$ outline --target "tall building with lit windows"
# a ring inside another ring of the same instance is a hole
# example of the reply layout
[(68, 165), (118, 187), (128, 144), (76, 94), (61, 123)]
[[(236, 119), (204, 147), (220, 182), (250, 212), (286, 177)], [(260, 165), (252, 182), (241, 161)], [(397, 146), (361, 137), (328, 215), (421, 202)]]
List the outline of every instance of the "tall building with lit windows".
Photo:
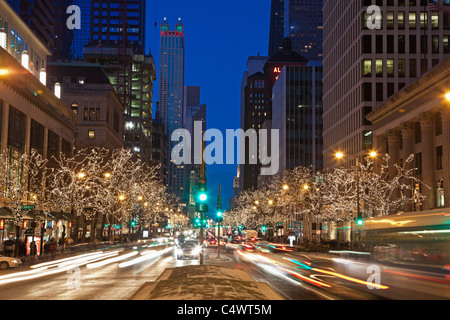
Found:
[(165, 127), (166, 133), (169, 138), (168, 183), (169, 191), (181, 199), (183, 199), (186, 192), (185, 187), (185, 179), (189, 179), (185, 175), (186, 171), (183, 165), (175, 165), (171, 159), (171, 154), (174, 144), (171, 137), (173, 132), (178, 129), (183, 128), (184, 116), (184, 96), (185, 48), (184, 26), (180, 18), (177, 22), (174, 30), (170, 30), (168, 22), (164, 19), (160, 26), (160, 42), (159, 65), (159, 109), (162, 121)]
[(292, 49), (296, 52), (304, 57), (308, 60), (322, 60), (323, 56), (323, 50), (322, 46), (323, 38), (323, 15), (322, 10), (323, 4), (323, 0), (272, 0), (271, 7), (269, 38), (269, 55), (270, 57), (283, 50), (283, 39), (288, 36), (292, 42)]
[[(323, 80), (324, 88), (323, 105), (324, 168), (329, 169), (344, 163), (336, 160), (334, 156), (338, 150), (347, 155), (345, 165), (355, 164), (355, 156), (364, 154), (373, 147), (372, 126), (366, 117), (370, 112), (374, 111), (388, 99), (401, 91), (414, 81), (422, 76), (450, 55), (450, 14), (443, 11), (431, 11), (428, 7), (428, 1), (415, 1), (394, 0), (376, 1), (380, 5), (381, 17), (375, 21), (371, 20), (372, 12), (367, 12), (373, 1), (369, 0), (324, 0), (324, 76)], [(450, 4), (449, 0), (439, 0), (439, 4), (447, 9)], [(380, 29), (375, 25), (380, 23)]]
[(91, 36), (89, 44), (83, 48), (84, 60), (93, 63), (99, 63), (108, 77), (124, 107), (125, 112), (124, 117), (125, 127), (124, 133), (125, 147), (133, 151), (143, 162), (151, 163), (151, 132), (153, 113), (153, 83), (156, 79), (156, 69), (151, 52), (145, 52), (144, 36), (145, 24), (145, 0), (91, 0), (92, 7), (90, 19)]

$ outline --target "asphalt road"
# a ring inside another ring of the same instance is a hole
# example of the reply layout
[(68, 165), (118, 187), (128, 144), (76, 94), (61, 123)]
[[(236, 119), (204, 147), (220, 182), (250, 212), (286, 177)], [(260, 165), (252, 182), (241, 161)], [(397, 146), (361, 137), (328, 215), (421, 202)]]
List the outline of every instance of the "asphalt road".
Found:
[[(269, 253), (259, 256), (247, 256), (243, 253), (232, 250), (227, 252), (223, 249), (218, 257), (216, 247), (208, 247), (205, 252), (204, 264), (217, 265), (240, 268), (246, 271), (257, 281), (266, 282), (287, 300), (332, 300), (415, 299), (449, 299), (450, 281), (432, 275), (414, 274), (407, 270), (382, 266), (381, 281), (388, 289), (369, 289), (365, 283), (367, 266), (358, 264), (342, 265), (326, 255), (316, 256), (296, 252), (282, 253)], [(172, 246), (157, 248), (127, 248), (123, 250), (113, 249), (85, 256), (77, 255), (75, 259), (60, 261), (58, 266), (44, 265), (39, 268), (31, 268), (27, 266), (0, 272), (0, 300), (126, 300), (145, 282), (157, 280), (161, 273), (167, 268), (199, 264), (199, 260), (177, 260)]]

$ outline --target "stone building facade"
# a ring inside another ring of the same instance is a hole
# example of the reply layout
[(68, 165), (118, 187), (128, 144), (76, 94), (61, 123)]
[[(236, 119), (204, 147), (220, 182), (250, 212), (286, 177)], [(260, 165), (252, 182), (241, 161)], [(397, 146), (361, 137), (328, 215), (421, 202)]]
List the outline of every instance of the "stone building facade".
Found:
[(427, 197), (423, 202), (415, 202), (402, 208), (405, 212), (437, 209), (450, 207), (450, 71), (450, 57), (434, 68), (419, 79), (405, 88), (367, 116), (368, 120), (372, 122), (374, 130), (374, 146), (378, 154), (388, 154), (390, 158), (390, 165), (404, 162), (410, 155), (414, 155), (414, 167), (416, 176), (422, 181), (423, 185), (414, 185), (414, 191), (405, 196), (414, 197), (417, 190)]

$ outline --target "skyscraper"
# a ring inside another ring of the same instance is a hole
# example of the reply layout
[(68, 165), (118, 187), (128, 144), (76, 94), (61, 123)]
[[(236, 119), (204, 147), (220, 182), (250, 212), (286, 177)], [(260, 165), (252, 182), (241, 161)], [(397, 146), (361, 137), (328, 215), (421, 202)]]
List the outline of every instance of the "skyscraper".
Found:
[(52, 50), (53, 49), (56, 30), (55, 13), (54, 15), (55, 9), (51, 0), (6, 0), (11, 6), (30, 28), (38, 37), (42, 43)]
[(289, 11), (289, 36), (292, 41), (292, 49), (310, 61), (313, 60), (323, 60), (323, 49), (322, 45), (323, 39), (323, 15), (322, 10), (323, 4), (323, 0), (290, 0)]
[(284, 18), (285, 10), (285, 2), (290, 0), (272, 0), (271, 5), (270, 25), (269, 36), (269, 48), (268, 53), (269, 57), (282, 50), (282, 41), (285, 36), (285, 16)]
[[(423, 1), (408, 1), (397, 7), (398, 1), (388, 1), (389, 5), (381, 6), (381, 29), (373, 28), (370, 22), (371, 13), (366, 12), (371, 1), (347, 0), (325, 0), (324, 9), (324, 98), (324, 167), (328, 169), (343, 163), (337, 161), (334, 156), (337, 151), (347, 154), (346, 165), (355, 164), (355, 156), (361, 155), (372, 149), (372, 125), (365, 117), (388, 99), (450, 55), (450, 16), (442, 12), (431, 12)], [(440, 4), (448, 2), (440, 0)]]
[(91, 0), (92, 9), (91, 14), (91, 41), (89, 45), (84, 47), (84, 59), (90, 62), (101, 64), (104, 70), (125, 108), (125, 146), (135, 152), (144, 162), (149, 163), (151, 159), (151, 141), (153, 82), (156, 78), (156, 70), (152, 54), (144, 52), (144, 40), (145, 2), (141, 0)]
[(172, 132), (183, 127), (184, 116), (183, 112), (184, 102), (184, 81), (185, 59), (185, 49), (184, 26), (180, 18), (175, 25), (175, 30), (169, 30), (169, 25), (165, 18), (160, 27), (160, 45), (159, 68), (159, 107), (161, 118), (165, 127), (166, 133), (169, 138), (169, 150), (168, 154), (169, 158), (168, 169), (168, 183), (169, 191), (177, 195), (180, 199), (184, 198), (185, 191), (185, 171), (183, 165), (176, 165), (171, 162), (171, 153), (174, 144), (171, 140)]
[(272, 117), (272, 129), (279, 129), (279, 168), (280, 172), (287, 169), (292, 169), (299, 166), (307, 167), (312, 166), (318, 169), (322, 169), (323, 162), (322, 149), (323, 140), (322, 137), (322, 131), (323, 127), (322, 122), (322, 66), (319, 64), (309, 63), (308, 65), (288, 66), (283, 67), (280, 75), (273, 88)]
[(145, 0), (91, 0), (92, 8), (90, 20), (91, 22), (91, 40), (93, 45), (110, 46), (121, 45), (121, 42), (125, 42), (127, 48), (131, 48), (136, 52), (141, 52), (144, 50), (145, 30)]
[(71, 30), (70, 44), (70, 61), (77, 60), (84, 60), (84, 46), (89, 45), (91, 38), (91, 26), (92, 6), (91, 0), (73, 0), (72, 4), (76, 5), (80, 8), (82, 16), (81, 23), (81, 28)]
[(272, 0), (269, 37), (269, 56), (272, 56), (283, 49), (283, 44), (282, 42), (285, 37), (290, 37), (292, 41), (292, 49), (310, 61), (313, 60), (322, 60), (323, 56), (322, 41), (323, 43), (323, 13), (322, 15), (323, 0)]

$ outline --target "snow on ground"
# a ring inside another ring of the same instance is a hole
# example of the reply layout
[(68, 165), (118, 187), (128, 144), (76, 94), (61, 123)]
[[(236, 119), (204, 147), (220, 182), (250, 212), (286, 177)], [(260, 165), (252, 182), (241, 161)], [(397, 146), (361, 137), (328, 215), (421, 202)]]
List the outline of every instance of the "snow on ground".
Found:
[(129, 299), (134, 300), (283, 300), (277, 293), (265, 283), (255, 282), (251, 276), (246, 272), (240, 269), (218, 266), (205, 265), (199, 266), (197, 265), (166, 269), (156, 282), (147, 282)]

